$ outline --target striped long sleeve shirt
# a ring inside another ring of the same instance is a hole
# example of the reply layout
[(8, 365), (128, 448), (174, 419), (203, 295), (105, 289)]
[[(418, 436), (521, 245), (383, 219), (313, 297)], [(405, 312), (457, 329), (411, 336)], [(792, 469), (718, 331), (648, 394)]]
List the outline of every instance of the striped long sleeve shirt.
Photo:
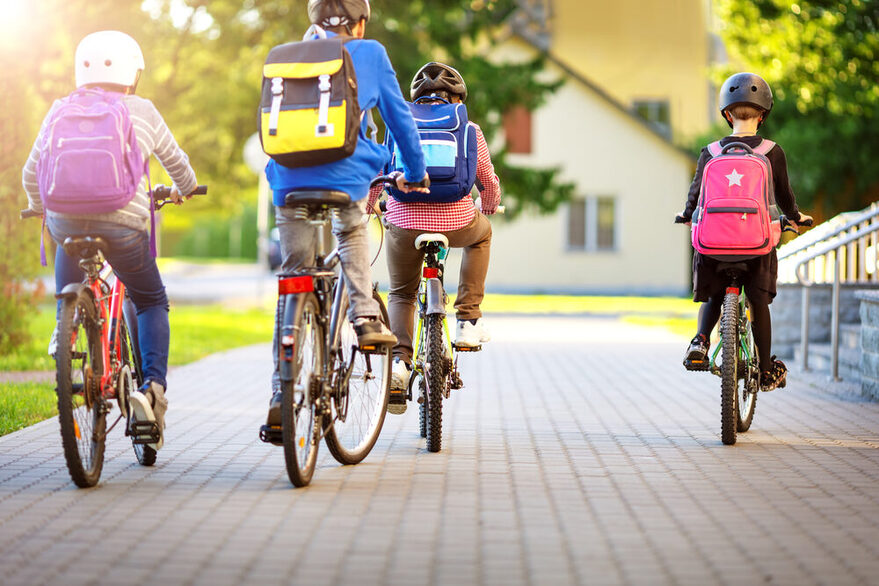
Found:
[[(186, 194), (194, 190), (197, 185), (195, 173), (189, 163), (188, 156), (178, 145), (161, 115), (150, 100), (132, 95), (122, 97), (129, 113), (141, 153), (147, 158), (154, 153), (180, 192)], [(150, 204), (147, 193), (147, 181), (145, 176), (141, 181), (135, 197), (124, 207), (114, 212), (99, 214), (62, 214), (46, 210), (48, 216), (56, 215), (71, 218), (93, 219), (109, 221), (124, 225), (137, 230), (145, 231), (149, 230)], [(39, 160), (47, 123), (60, 102), (56, 101), (45, 118), (22, 173), (22, 182), (28, 198), (30, 209), (39, 212), (43, 212), (37, 179), (37, 164)]]
[[(455, 202), (445, 203), (401, 202), (392, 197), (388, 198), (385, 218), (393, 225), (406, 229), (443, 232), (457, 230), (465, 227), (472, 221), (476, 211), (474, 200), (469, 196)], [(501, 189), (483, 133), (477, 124), (470, 122), (475, 130), (477, 143), (477, 178), (482, 186), (480, 194), (482, 212), (487, 215), (495, 214), (501, 198)], [(371, 210), (382, 193), (383, 186), (376, 186), (370, 190), (367, 210)]]

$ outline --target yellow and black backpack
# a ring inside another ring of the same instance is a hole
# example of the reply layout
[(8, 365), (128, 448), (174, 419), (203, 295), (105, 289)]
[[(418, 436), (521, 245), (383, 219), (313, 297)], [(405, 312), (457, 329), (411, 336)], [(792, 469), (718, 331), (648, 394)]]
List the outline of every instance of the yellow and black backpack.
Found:
[(337, 36), (275, 46), (269, 53), (264, 64), (262, 91), (258, 118), (259, 134), (264, 151), (279, 164), (289, 167), (306, 167), (329, 163), (348, 157), (353, 153), (357, 145), (361, 116), (358, 100), (356, 75), (353, 61), (344, 44), (351, 37)]

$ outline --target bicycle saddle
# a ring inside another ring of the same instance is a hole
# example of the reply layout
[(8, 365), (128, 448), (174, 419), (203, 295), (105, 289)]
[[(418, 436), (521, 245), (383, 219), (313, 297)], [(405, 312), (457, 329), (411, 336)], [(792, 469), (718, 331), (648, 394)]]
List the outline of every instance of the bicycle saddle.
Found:
[(741, 262), (734, 263), (728, 262), (722, 262), (718, 264), (716, 271), (720, 273), (723, 272), (732, 271), (744, 273), (748, 271), (747, 263)]
[(108, 243), (101, 237), (84, 236), (80, 237), (69, 237), (65, 239), (62, 245), (65, 252), (71, 257), (78, 257), (84, 259), (94, 257), (99, 251), (105, 258), (109, 247)]
[(414, 245), (416, 249), (421, 249), (429, 243), (432, 242), (438, 242), (444, 249), (449, 247), (448, 239), (445, 235), (438, 233), (426, 233), (418, 236), (415, 241)]
[(292, 207), (304, 205), (324, 205), (332, 207), (340, 207), (349, 204), (351, 200), (348, 194), (344, 192), (331, 190), (295, 190), (285, 194), (285, 207)]

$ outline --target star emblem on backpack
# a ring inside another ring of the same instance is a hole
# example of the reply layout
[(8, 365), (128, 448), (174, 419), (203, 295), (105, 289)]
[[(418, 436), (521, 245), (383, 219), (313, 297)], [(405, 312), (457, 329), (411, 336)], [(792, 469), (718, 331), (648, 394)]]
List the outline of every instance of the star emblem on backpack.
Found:
[(744, 176), (744, 174), (739, 174), (735, 168), (734, 168), (731, 173), (725, 176), (729, 182), (729, 187), (736, 185), (741, 186), (741, 180)]

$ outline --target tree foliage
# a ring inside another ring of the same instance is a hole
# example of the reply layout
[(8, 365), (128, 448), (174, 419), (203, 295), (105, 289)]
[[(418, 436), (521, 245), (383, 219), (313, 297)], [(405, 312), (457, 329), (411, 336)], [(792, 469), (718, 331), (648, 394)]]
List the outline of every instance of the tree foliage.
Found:
[(730, 65), (717, 72), (716, 81), (740, 67), (759, 73), (771, 84), (775, 95), (775, 105), (763, 131), (781, 143), (787, 153), (795, 190), (803, 207), (816, 206), (827, 214), (861, 207), (879, 197), (879, 159), (874, 155), (879, 143), (879, 3), (872, 0), (722, 0), (717, 6), (722, 35), (732, 60)]

